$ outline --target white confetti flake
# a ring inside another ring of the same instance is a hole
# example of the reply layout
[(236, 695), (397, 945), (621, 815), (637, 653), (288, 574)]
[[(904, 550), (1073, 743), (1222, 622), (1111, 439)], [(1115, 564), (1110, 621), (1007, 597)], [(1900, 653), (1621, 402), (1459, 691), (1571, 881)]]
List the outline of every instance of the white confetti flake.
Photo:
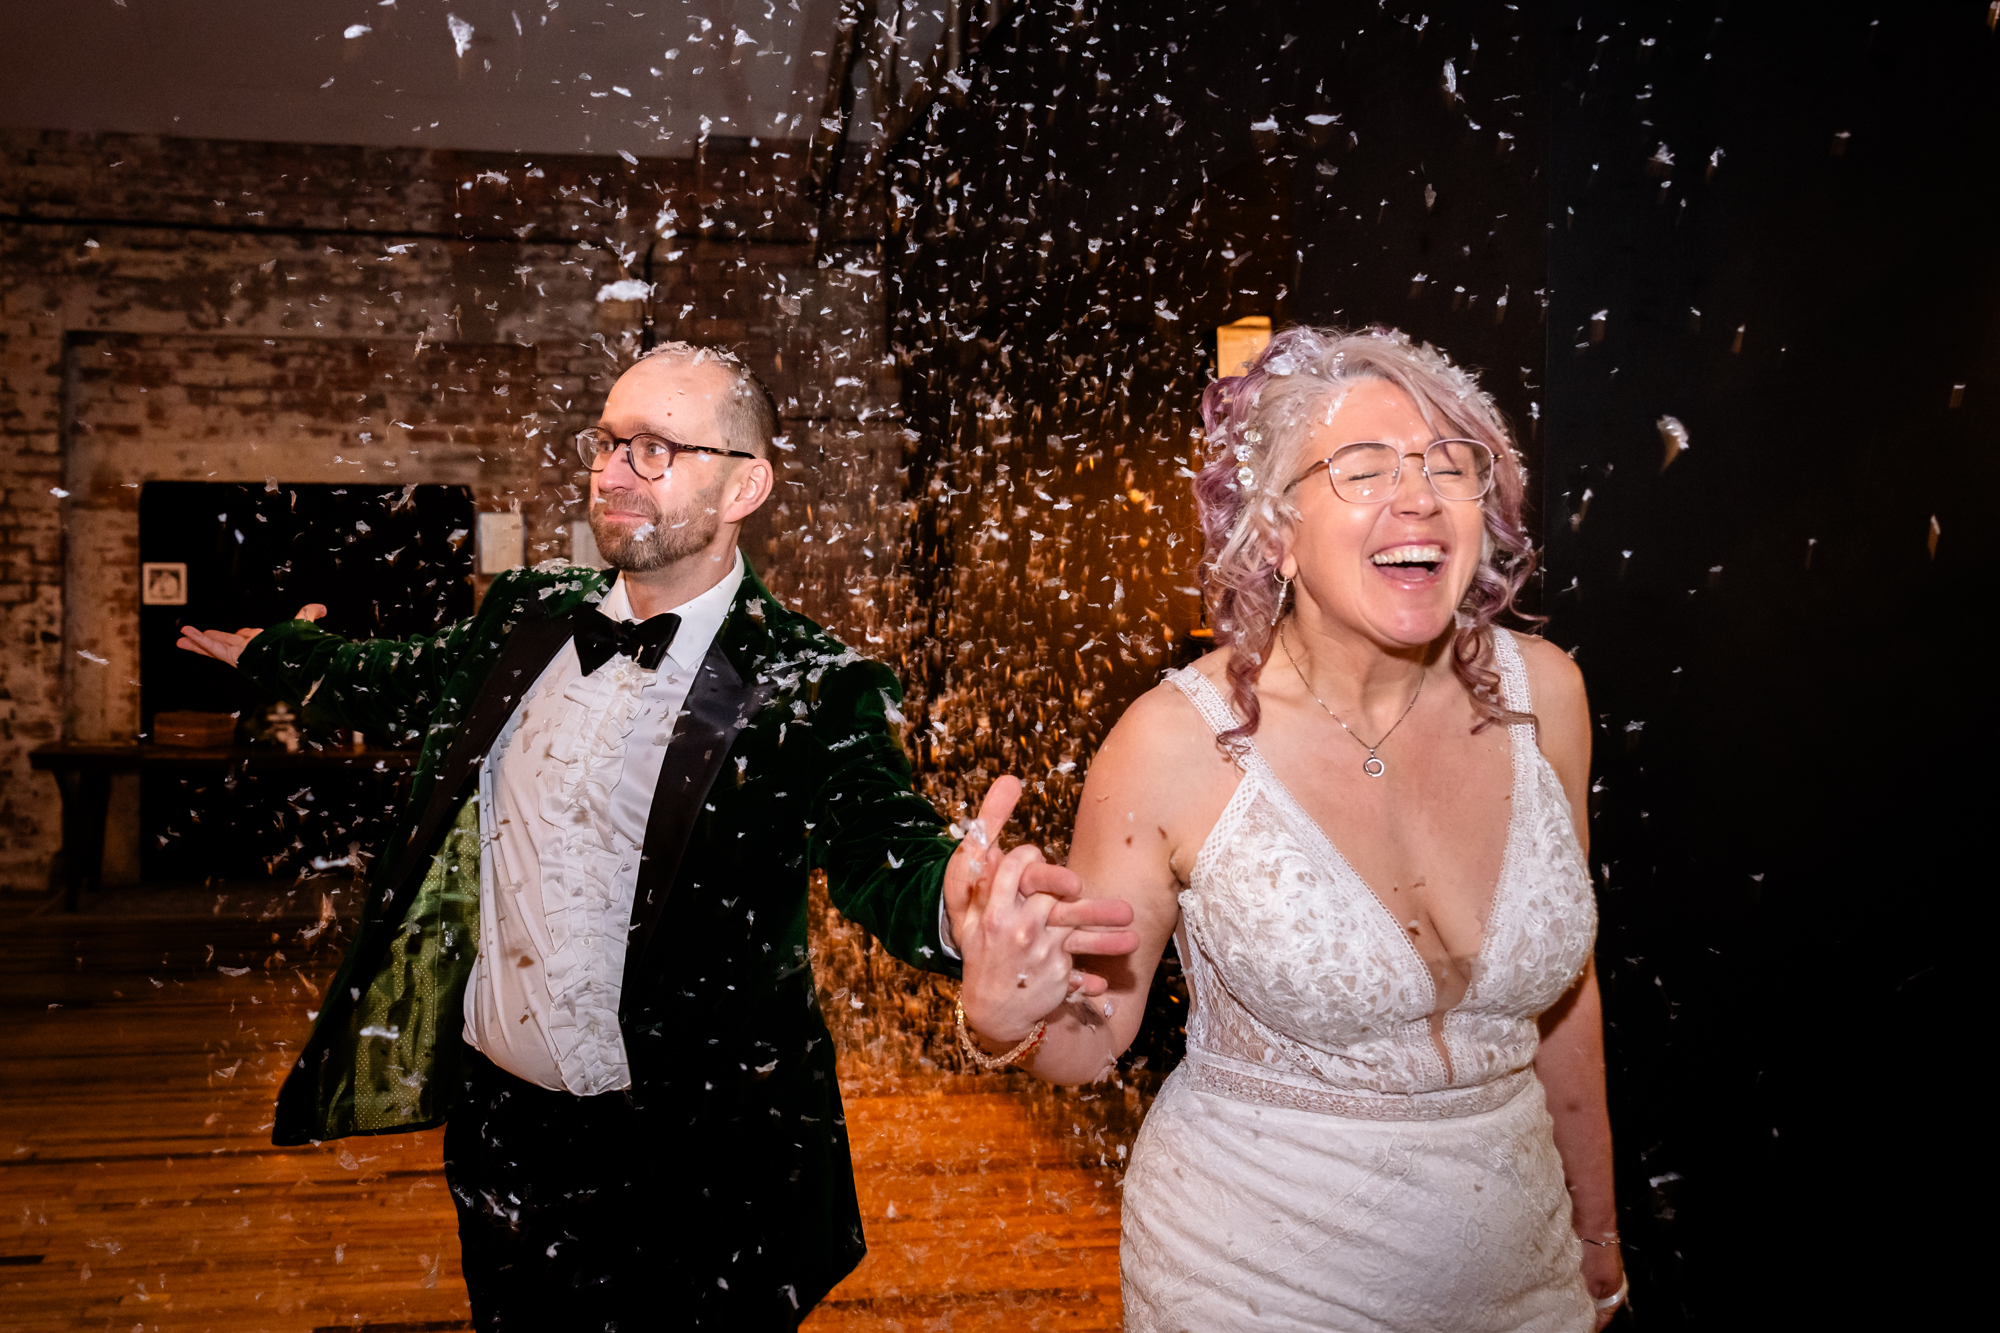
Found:
[(624, 279), (601, 286), (596, 297), (598, 304), (610, 301), (638, 301), (647, 299), (652, 294), (653, 286), (638, 279)]
[(459, 18), (454, 14), (448, 13), (446, 17), (448, 27), (454, 43), (456, 56), (463, 57), (468, 53), (474, 31), (473, 25)]
[(1662, 415), (1655, 424), (1664, 445), (1664, 456), (1661, 468), (1662, 473), (1684, 452), (1690, 448), (1689, 433), (1683, 423), (1672, 415)]

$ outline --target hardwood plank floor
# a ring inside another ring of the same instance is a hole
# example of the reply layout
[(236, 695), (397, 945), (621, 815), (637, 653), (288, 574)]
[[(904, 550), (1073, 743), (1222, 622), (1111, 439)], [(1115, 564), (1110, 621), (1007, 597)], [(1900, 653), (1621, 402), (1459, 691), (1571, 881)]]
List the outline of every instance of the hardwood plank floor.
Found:
[[(0, 1329), (12, 1333), (97, 1329), (433, 1331), (470, 1327), (437, 1132), (346, 1141), (282, 1151), (268, 1144), (271, 1101), (326, 976), (324, 962), (302, 964), (296, 938), (306, 918), (24, 916), (0, 909)], [(889, 1330), (1109, 1330), (1118, 1328), (1116, 1172), (1091, 1161), (1057, 1098), (1021, 1083), (950, 1076), (904, 1076), (844, 1054), (843, 1077), (870, 1256), (806, 1321), (813, 1333)]]

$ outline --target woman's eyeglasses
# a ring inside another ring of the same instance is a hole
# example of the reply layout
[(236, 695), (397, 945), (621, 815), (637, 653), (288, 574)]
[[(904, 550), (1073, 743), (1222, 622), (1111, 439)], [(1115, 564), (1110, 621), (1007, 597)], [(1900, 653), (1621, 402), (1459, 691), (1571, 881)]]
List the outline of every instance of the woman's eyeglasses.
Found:
[[(1331, 456), (1313, 464), (1286, 488), (1296, 487), (1317, 469), (1325, 467), (1334, 493), (1347, 502), (1361, 504), (1385, 501), (1393, 495), (1400, 479), (1404, 454), (1391, 444), (1362, 442), (1345, 446)], [(1441, 439), (1430, 444), (1423, 453), (1422, 471), (1435, 493), (1444, 500), (1479, 500), (1492, 489), (1494, 453), (1485, 443), (1467, 439)]]

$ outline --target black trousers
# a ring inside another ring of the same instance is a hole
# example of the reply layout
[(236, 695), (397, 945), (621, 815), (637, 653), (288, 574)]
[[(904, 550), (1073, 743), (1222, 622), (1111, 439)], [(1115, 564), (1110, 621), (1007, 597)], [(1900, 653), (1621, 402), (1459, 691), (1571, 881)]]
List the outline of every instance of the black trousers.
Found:
[(532, 1330), (634, 1333), (638, 1330), (796, 1330), (799, 1312), (782, 1304), (743, 1304), (717, 1289), (703, 1259), (718, 1239), (661, 1181), (674, 1170), (643, 1130), (627, 1091), (585, 1097), (543, 1089), (513, 1076), (467, 1047), (465, 1087), (445, 1131), (445, 1172), (458, 1212), (462, 1265), (479, 1333), (527, 1333)]

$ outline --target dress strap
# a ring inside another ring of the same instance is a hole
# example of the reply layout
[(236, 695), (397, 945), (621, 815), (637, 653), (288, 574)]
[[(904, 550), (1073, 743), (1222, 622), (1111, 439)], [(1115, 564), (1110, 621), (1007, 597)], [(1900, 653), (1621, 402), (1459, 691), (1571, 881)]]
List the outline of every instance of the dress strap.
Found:
[(1507, 709), (1520, 713), (1532, 713), (1532, 701), (1525, 664), (1512, 632), (1503, 628), (1495, 627), (1492, 633), (1496, 668), (1500, 677), (1502, 701)]
[(1191, 667), (1168, 671), (1166, 679), (1182, 692), (1197, 709), (1214, 734), (1221, 735), (1241, 724), (1223, 695), (1206, 676)]

